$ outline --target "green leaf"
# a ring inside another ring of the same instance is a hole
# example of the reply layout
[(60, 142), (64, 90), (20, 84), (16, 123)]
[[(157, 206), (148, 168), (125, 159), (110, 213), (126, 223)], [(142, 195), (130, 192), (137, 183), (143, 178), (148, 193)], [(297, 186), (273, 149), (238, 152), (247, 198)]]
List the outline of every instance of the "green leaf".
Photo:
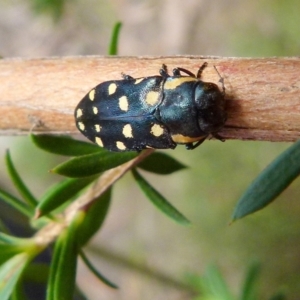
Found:
[(184, 168), (186, 168), (187, 167), (172, 157), (164, 153), (158, 152), (154, 152), (154, 153), (144, 159), (137, 167), (149, 172), (152, 172), (157, 174), (166, 175), (180, 170)]
[(278, 292), (268, 299), (271, 300), (283, 300), (288, 299), (285, 292), (281, 291)]
[(76, 274), (77, 258), (78, 251), (77, 244), (77, 231), (78, 227), (82, 221), (83, 214), (79, 212), (70, 225), (66, 230), (61, 233), (58, 239), (55, 244), (52, 262), (50, 269), (49, 279), (47, 287), (47, 300), (68, 299), (72, 299), (74, 292)]
[(12, 236), (8, 234), (1, 232), (0, 233), (0, 243), (10, 244), (14, 245), (15, 244), (19, 244), (15, 242), (19, 241), (17, 240), (19, 239), (14, 236)]
[(63, 204), (74, 196), (80, 191), (96, 179), (99, 176), (90, 176), (92, 177), (76, 178), (68, 178), (56, 184), (47, 191), (42, 197), (36, 209), (35, 217), (40, 217), (52, 211), (58, 207)]
[(229, 289), (227, 285), (218, 268), (214, 266), (209, 266), (202, 279), (202, 286), (203, 294), (209, 299), (210, 297), (207, 296), (211, 296), (211, 300), (212, 299), (233, 300), (234, 298), (231, 294)]
[(59, 165), (52, 170), (52, 172), (62, 175), (70, 177), (82, 177), (91, 176), (103, 172), (107, 170), (118, 166), (134, 158), (138, 155), (136, 152), (130, 152), (120, 153), (104, 151), (106, 152), (95, 153), (74, 158), (67, 161)]
[(233, 213), (232, 220), (236, 220), (256, 211), (261, 209), (273, 201), (300, 173), (300, 140), (295, 143), (274, 160), (252, 183), (248, 188), (244, 194), (239, 200)]
[(116, 289), (119, 287), (116, 285), (108, 279), (101, 274), (91, 263), (86, 256), (83, 251), (80, 251), (80, 256), (85, 264), (92, 273), (101, 281), (105, 284), (111, 287), (112, 288)]
[(52, 17), (55, 22), (56, 20), (56, 22), (60, 20), (63, 14), (66, 1), (67, 0), (42, 0), (44, 1), (38, 0), (31, 0), (34, 9), (38, 14), (45, 13), (50, 14)]
[(30, 218), (32, 217), (34, 211), (30, 208), (24, 203), (19, 199), (0, 189), (0, 199), (14, 208), (22, 214)]
[(249, 266), (244, 283), (242, 289), (242, 293), (240, 299), (243, 300), (253, 300), (258, 299), (258, 288), (257, 281), (260, 271), (260, 264), (255, 262)]
[(28, 247), (29, 246), (33, 246), (34, 244), (34, 240), (29, 238), (21, 238), (17, 237), (1, 232), (0, 233), (0, 242), (14, 245), (19, 245)]
[(109, 52), (108, 50), (109, 55), (117, 55), (118, 53), (118, 46), (119, 36), (120, 30), (122, 26), (122, 24), (121, 22), (117, 22), (114, 26), (110, 43), (109, 48)]
[(64, 136), (42, 135), (37, 135), (31, 134), (31, 138), (34, 144), (39, 148), (45, 151), (55, 154), (66, 156), (79, 156), (104, 151), (102, 148), (94, 144), (81, 141), (75, 140), (68, 136)]
[(49, 271), (50, 269), (48, 264), (46, 263), (41, 263), (35, 262), (28, 265), (28, 266), (24, 272), (24, 276), (23, 274), (24, 279), (28, 282), (28, 281), (36, 283), (40, 283), (46, 285), (47, 279), (48, 279)]
[[(10, 299), (11, 300), (29, 300), (24, 291), (24, 284), (22, 278), (23, 280), (23, 276), (20, 276), (20, 277), (15, 287), (12, 292)], [(26, 270), (25, 268), (24, 273)]]
[(21, 253), (14, 256), (1, 266), (0, 271), (0, 299), (3, 300), (7, 300), (10, 298), (11, 294), (15, 287), (19, 278), (27, 264), (29, 260), (29, 255), (26, 253)]
[(0, 235), (0, 265), (13, 256), (19, 253), (24, 252), (32, 254), (30, 255), (35, 255), (39, 250), (39, 249), (36, 245), (35, 240), (31, 238), (20, 238), (9, 235), (1, 232)]
[(5, 223), (4, 224), (3, 220), (0, 219), (0, 231), (3, 232), (9, 232), (9, 230)]
[(132, 169), (132, 173), (134, 177), (141, 189), (150, 201), (158, 208), (164, 213), (172, 219), (177, 222), (184, 225), (190, 224), (189, 220), (174, 207), (157, 191), (134, 169)]
[(78, 229), (77, 237), (78, 243), (81, 246), (85, 245), (92, 236), (99, 230), (103, 223), (107, 215), (111, 200), (111, 188), (104, 193), (100, 196), (94, 199), (94, 200), (89, 207), (85, 208), (85, 215), (83, 220)]
[(6, 154), (5, 158), (8, 171), (9, 174), (12, 181), (19, 192), (23, 198), (27, 203), (33, 207), (35, 207), (38, 201), (36, 199), (32, 194), (28, 188), (26, 186), (18, 173), (11, 159), (10, 152), (6, 150)]
[[(23, 250), (22, 247), (17, 246), (12, 244), (1, 244), (0, 242), (0, 254), (1, 252), (0, 259), (0, 265), (1, 265), (11, 258), (17, 254), (18, 254), (24, 251)], [(1, 286), (1, 281), (0, 284)]]
[(61, 262), (61, 255), (63, 247), (65, 236), (67, 234), (67, 230), (65, 228), (65, 231), (61, 233), (59, 237), (56, 241), (55, 244), (52, 258), (50, 268), (47, 287), (46, 294), (46, 300), (56, 300), (55, 296), (56, 290), (56, 273), (58, 272), (59, 266)]

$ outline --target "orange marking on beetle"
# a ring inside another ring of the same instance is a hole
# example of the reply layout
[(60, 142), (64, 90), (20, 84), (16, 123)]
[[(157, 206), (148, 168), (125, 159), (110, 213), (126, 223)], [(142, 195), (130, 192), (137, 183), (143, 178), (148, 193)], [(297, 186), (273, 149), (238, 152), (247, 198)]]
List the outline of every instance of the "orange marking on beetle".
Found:
[(157, 104), (160, 100), (160, 93), (156, 91), (149, 91), (146, 95), (146, 96), (145, 100), (147, 104), (153, 106)]
[(179, 134), (175, 134), (171, 135), (172, 140), (176, 143), (182, 144), (191, 143), (201, 140), (206, 138), (206, 136), (193, 137), (186, 136)]
[(166, 90), (170, 90), (175, 89), (182, 84), (186, 82), (198, 81), (198, 79), (197, 78), (189, 77), (180, 77), (178, 78), (172, 78), (169, 80), (167, 79), (164, 85), (164, 89)]
[(126, 148), (125, 144), (123, 142), (119, 141), (116, 142), (116, 147), (120, 150), (125, 150)]
[(92, 89), (89, 93), (89, 99), (92, 101), (94, 101), (95, 95), (95, 89)]
[(144, 78), (138, 78), (140, 79), (136, 79), (134, 83), (134, 84), (138, 84), (144, 80)]
[(103, 143), (100, 137), (96, 137), (95, 140), (96, 143), (101, 147), (103, 147)]
[(108, 88), (108, 94), (111, 95), (115, 93), (117, 88), (117, 85), (115, 83), (111, 83)]
[(160, 125), (159, 124), (156, 124), (152, 125), (150, 132), (153, 135), (157, 137), (161, 136), (164, 132), (164, 128)]

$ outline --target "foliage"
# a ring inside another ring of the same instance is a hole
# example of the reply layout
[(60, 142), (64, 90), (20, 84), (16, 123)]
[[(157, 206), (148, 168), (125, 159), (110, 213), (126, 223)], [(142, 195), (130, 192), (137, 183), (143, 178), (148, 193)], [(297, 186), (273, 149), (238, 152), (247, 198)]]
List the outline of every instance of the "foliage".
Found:
[(54, 21), (58, 21), (62, 16), (63, 15), (65, 6), (67, 2), (67, 0), (31, 0), (31, 3), (34, 10), (37, 14), (46, 13), (51, 15)]
[[(216, 266), (212, 265), (208, 267), (204, 275), (200, 276), (193, 274), (189, 274), (186, 276), (189, 283), (198, 291), (199, 295), (193, 298), (193, 300), (258, 300), (262, 298), (259, 295), (259, 280), (258, 282), (261, 267), (257, 262), (253, 262), (247, 268), (245, 276), (244, 281), (241, 285), (238, 297), (234, 296), (225, 280), (222, 275), (220, 271)], [(275, 294), (268, 298), (270, 300), (282, 300), (286, 299), (282, 291), (275, 292)]]
[[(16, 197), (0, 188), (0, 195), (3, 200), (31, 221), (32, 226), (38, 230), (32, 238), (17, 238), (7, 233), (1, 233), (0, 238), (1, 264), (0, 271), (0, 293), (1, 299), (8, 299), (12, 294), (16, 293), (24, 295), (23, 286), (16, 283), (21, 282), (25, 272), (28, 276), (35, 277), (29, 272), (36, 272), (34, 267), (36, 263), (34, 259), (47, 248), (52, 248), (52, 243), (55, 242), (50, 267), (48, 271), (47, 300), (56, 299), (72, 299), (74, 293), (77, 259), (79, 255), (89, 269), (103, 282), (114, 288), (118, 287), (98, 271), (96, 269), (83, 252), (82, 248), (101, 227), (107, 215), (111, 200), (111, 189), (114, 182), (114, 173), (121, 170), (121, 174), (131, 169), (137, 182), (148, 197), (159, 209), (176, 222), (186, 225), (189, 221), (144, 179), (135, 168), (154, 173), (166, 175), (184, 169), (184, 165), (167, 155), (149, 150), (139, 155), (135, 153), (112, 153), (97, 147), (97, 152), (91, 144), (75, 140), (62, 136), (58, 137), (40, 135), (32, 136), (32, 140), (37, 146), (46, 151), (70, 156), (76, 155), (51, 171), (70, 176), (49, 188), (39, 199), (35, 198), (20, 176), (8, 150), (6, 154), (7, 169), (11, 179), (19, 193), (20, 197)], [(107, 185), (99, 191), (95, 188), (104, 176)], [(110, 172), (112, 180), (105, 177)], [(61, 150), (57, 148), (59, 144), (63, 145)], [(90, 166), (99, 165), (96, 169)], [(128, 162), (132, 165), (127, 169)]]
[(236, 207), (233, 213), (232, 220), (236, 220), (261, 209), (275, 200), (277, 196), (287, 188), (300, 174), (300, 141), (298, 141), (279, 156), (256, 178), (243, 195), (238, 202)]
[[(118, 286), (96, 269), (83, 252), (82, 248), (101, 227), (108, 213), (111, 200), (111, 190), (113, 185), (122, 175), (131, 170), (135, 180), (150, 201), (169, 217), (180, 224), (189, 224), (188, 220), (150, 184), (140, 173), (138, 169), (156, 174), (167, 175), (185, 168), (183, 164), (166, 154), (147, 150), (139, 154), (117, 153), (111, 153), (98, 147), (94, 148), (88, 143), (78, 141), (62, 136), (58, 137), (40, 135), (32, 137), (33, 142), (45, 151), (72, 156), (64, 163), (52, 170), (60, 173), (62, 166), (68, 166), (67, 178), (50, 187), (39, 199), (35, 198), (20, 176), (8, 150), (6, 154), (7, 170), (20, 196), (16, 197), (1, 188), (0, 193), (1, 198), (30, 220), (32, 225), (37, 231), (33, 237), (27, 238), (18, 238), (6, 233), (0, 233), (1, 266), (0, 271), (0, 293), (1, 299), (8, 299), (13, 293), (24, 295), (22, 285), (18, 284), (25, 275), (35, 277), (31, 272), (36, 264), (35, 258), (47, 248), (51, 248), (54, 241), (53, 255), (49, 269), (45, 268), (48, 275), (47, 292), (47, 299), (72, 299), (74, 293), (77, 259), (79, 255), (90, 270), (102, 281), (114, 289)], [(257, 178), (242, 198), (236, 208), (233, 220), (260, 209), (272, 201), (299, 173), (299, 141), (280, 156)], [(210, 291), (210, 286), (220, 286), (229, 296), (225, 296), (212, 298), (207, 296), (207, 299), (232, 299), (226, 291), (225, 284), (216, 270), (212, 268), (206, 280), (202, 280), (202, 286)], [(253, 294), (252, 288), (247, 289), (256, 274), (255, 268), (250, 270), (245, 285), (243, 299), (258, 299), (248, 296)], [(89, 168), (92, 164), (106, 166), (95, 169)], [(57, 147), (60, 142), (65, 147), (66, 151)], [(89, 156), (90, 164), (86, 163)], [(74, 153), (67, 149), (74, 149)], [(218, 284), (211, 282), (217, 280)]]
[[(9, 175), (20, 196), (16, 197), (0, 188), (0, 198), (26, 218), (36, 232), (32, 237), (26, 238), (15, 237), (4, 228), (0, 235), (0, 298), (4, 300), (9, 299), (26, 299), (22, 282), (27, 278), (43, 282), (47, 287), (46, 300), (59, 299), (72, 299), (74, 293), (77, 262), (79, 256), (95, 276), (104, 283), (113, 288), (118, 286), (96, 269), (83, 251), (82, 248), (102, 226), (108, 213), (111, 201), (111, 192), (114, 184), (122, 175), (131, 170), (135, 181), (150, 201), (162, 212), (177, 223), (185, 225), (190, 223), (186, 217), (168, 202), (142, 175), (139, 170), (161, 175), (167, 175), (185, 168), (183, 164), (166, 154), (149, 150), (138, 153), (131, 152), (123, 153), (112, 153), (93, 145), (62, 136), (58, 137), (44, 135), (32, 136), (32, 141), (43, 150), (52, 153), (71, 157), (65, 162), (55, 167), (51, 171), (67, 177), (60, 182), (52, 186), (38, 199), (33, 194), (19, 174), (8, 150), (6, 154), (6, 164)], [(300, 169), (300, 143), (297, 142), (274, 161), (253, 183), (240, 200), (231, 219), (235, 220), (261, 209), (272, 201), (298, 176)], [(210, 268), (208, 272), (193, 289), (201, 293), (201, 299), (233, 299), (229, 290), (219, 271), (215, 268)], [(249, 268), (241, 294), (240, 300), (256, 300), (258, 296), (256, 281), (259, 268), (255, 265)], [(111, 55), (117, 54), (118, 35), (121, 26), (119, 22), (115, 27), (109, 49)], [(35, 258), (49, 248), (53, 251), (50, 265), (38, 263)], [(64, 0), (54, 6), (53, 14), (58, 18), (63, 10)], [(43, 9), (47, 9), (49, 1), (42, 1)], [(271, 299), (284, 299), (281, 294), (277, 294)], [(40, 276), (35, 276), (38, 270)]]

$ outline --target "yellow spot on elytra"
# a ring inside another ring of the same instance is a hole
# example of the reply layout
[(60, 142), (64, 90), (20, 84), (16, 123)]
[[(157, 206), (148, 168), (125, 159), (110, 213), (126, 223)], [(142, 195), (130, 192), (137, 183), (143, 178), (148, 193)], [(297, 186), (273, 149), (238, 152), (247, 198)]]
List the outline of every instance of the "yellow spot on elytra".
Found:
[(126, 148), (126, 147), (123, 142), (118, 141), (117, 140), (116, 145), (119, 150), (125, 150)]
[(151, 134), (157, 137), (161, 136), (162, 135), (164, 131), (163, 127), (158, 124), (154, 124), (151, 128), (150, 133), (151, 131)]
[(126, 124), (123, 128), (122, 132), (123, 134), (126, 138), (133, 138), (132, 129), (132, 128), (130, 124)]
[(171, 90), (176, 88), (180, 85), (186, 82), (197, 81), (197, 79), (196, 78), (185, 76), (187, 77), (172, 78), (168, 80), (168, 78), (166, 81), (164, 85), (164, 89), (167, 90)]
[(144, 78), (138, 78), (140, 79), (136, 79), (136, 82), (135, 80), (134, 84), (138, 84), (144, 80)]
[(128, 100), (126, 96), (123, 96), (119, 98), (119, 105), (120, 109), (124, 111), (128, 111)]
[(95, 89), (92, 89), (89, 93), (89, 99), (92, 101), (94, 101), (95, 95)]
[(159, 92), (153, 91), (149, 91), (146, 96), (146, 99), (145, 100), (147, 104), (152, 106), (158, 103), (160, 99), (159, 96), (160, 96)]
[(102, 128), (99, 124), (95, 124), (95, 126), (94, 126), (96, 131), (99, 132), (100, 132), (101, 128)]
[(82, 122), (78, 122), (78, 126), (81, 131), (84, 131), (85, 127), (85, 126)]
[(83, 113), (82, 109), (77, 109), (76, 116), (78, 118), (82, 116), (83, 114)]
[(103, 147), (103, 143), (101, 139), (102, 138), (97, 137), (96, 136), (95, 141), (100, 147)]
[(206, 137), (207, 136), (192, 137), (186, 136), (179, 134), (173, 134), (171, 137), (174, 142), (176, 143), (183, 144), (188, 143), (192, 143), (200, 140)]
[(117, 85), (115, 83), (111, 83), (108, 88), (108, 94), (111, 95), (115, 93), (117, 88)]
[(93, 108), (93, 112), (95, 115), (98, 114), (98, 109), (95, 105)]

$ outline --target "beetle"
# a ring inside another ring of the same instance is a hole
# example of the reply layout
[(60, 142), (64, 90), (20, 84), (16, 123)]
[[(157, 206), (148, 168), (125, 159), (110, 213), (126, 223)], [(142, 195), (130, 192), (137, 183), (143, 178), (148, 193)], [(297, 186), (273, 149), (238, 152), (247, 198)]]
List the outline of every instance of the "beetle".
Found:
[(173, 149), (179, 144), (184, 144), (187, 149), (195, 149), (210, 135), (220, 140), (224, 140), (217, 133), (224, 126), (227, 117), (225, 109), (225, 92), (224, 81), (218, 72), (223, 91), (214, 83), (201, 81), (202, 72), (207, 66), (206, 61), (198, 70), (196, 75), (186, 69), (179, 67), (173, 69), (173, 76), (169, 75), (165, 64), (159, 71), (161, 75), (137, 78), (122, 73), (123, 79), (103, 82), (94, 88), (80, 101), (75, 110), (76, 126), (83, 135), (100, 146), (112, 151), (140, 151), (147, 148), (164, 149)]

